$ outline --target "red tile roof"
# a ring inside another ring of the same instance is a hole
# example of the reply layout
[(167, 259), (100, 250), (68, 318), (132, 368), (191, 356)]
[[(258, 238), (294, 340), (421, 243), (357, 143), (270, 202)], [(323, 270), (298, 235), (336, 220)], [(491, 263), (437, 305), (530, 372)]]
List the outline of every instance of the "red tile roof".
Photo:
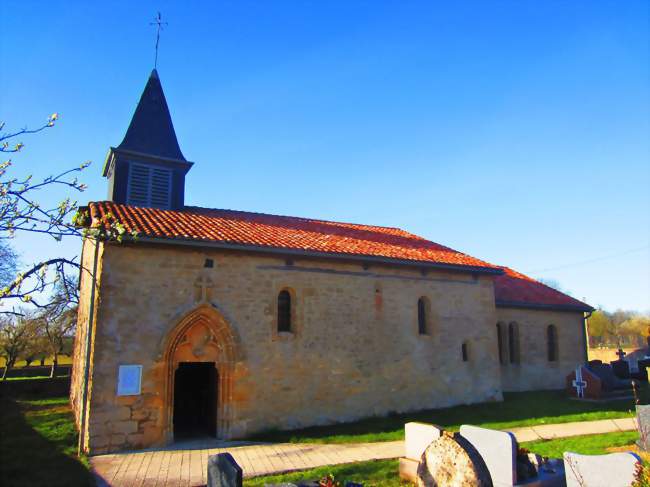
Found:
[(504, 274), (495, 276), (495, 299), (497, 306), (508, 307), (526, 307), (560, 309), (583, 311), (589, 311), (594, 310), (591, 306), (552, 288), (538, 281), (507, 267), (502, 267)]
[(105, 201), (89, 203), (91, 226), (97, 226), (104, 215), (110, 214), (130, 232), (136, 231), (141, 239), (151, 238), (199, 243), (216, 243), (227, 247), (257, 250), (285, 251), (289, 253), (308, 253), (316, 255), (373, 259), (379, 258), (398, 263), (456, 268), (495, 274), (495, 297), (497, 306), (548, 308), (574, 310), (592, 310), (590, 306), (507, 267), (496, 266), (407, 232), (397, 228), (374, 226), (229, 210), (186, 207), (182, 210), (166, 210), (126, 205)]
[(186, 207), (182, 210), (167, 210), (126, 205), (105, 201), (89, 203), (91, 226), (97, 226), (103, 216), (110, 213), (128, 232), (137, 231), (140, 238), (172, 239), (180, 241), (217, 243), (225, 246), (242, 247), (258, 250), (284, 250), (288, 252), (315, 253), (321, 255), (354, 256), (386, 259), (397, 262), (460, 268), (482, 272), (501, 273), (499, 267), (396, 228), (363, 225), (229, 210)]

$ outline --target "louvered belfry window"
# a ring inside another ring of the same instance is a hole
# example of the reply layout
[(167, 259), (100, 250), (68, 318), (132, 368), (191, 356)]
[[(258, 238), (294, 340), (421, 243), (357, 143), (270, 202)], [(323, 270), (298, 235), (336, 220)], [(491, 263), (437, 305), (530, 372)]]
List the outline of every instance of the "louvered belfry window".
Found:
[(171, 207), (171, 194), (172, 172), (170, 169), (135, 163), (131, 163), (129, 170), (128, 192), (127, 197), (128, 203), (132, 205), (168, 209)]

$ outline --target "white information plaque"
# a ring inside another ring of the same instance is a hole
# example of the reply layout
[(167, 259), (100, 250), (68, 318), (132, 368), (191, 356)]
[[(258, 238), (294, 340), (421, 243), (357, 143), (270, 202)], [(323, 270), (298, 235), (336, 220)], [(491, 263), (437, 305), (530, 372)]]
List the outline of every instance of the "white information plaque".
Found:
[(117, 396), (140, 395), (141, 391), (141, 385), (142, 365), (120, 365), (118, 375)]

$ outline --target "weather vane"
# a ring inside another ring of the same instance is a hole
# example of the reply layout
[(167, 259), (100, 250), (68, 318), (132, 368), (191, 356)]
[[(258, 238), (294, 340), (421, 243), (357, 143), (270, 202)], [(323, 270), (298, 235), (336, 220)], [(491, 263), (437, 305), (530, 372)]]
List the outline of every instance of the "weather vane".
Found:
[(150, 22), (150, 25), (157, 25), (157, 31), (155, 49), (155, 59), (154, 68), (157, 69), (158, 48), (159, 46), (160, 32), (164, 26), (169, 24), (166, 22), (162, 22), (161, 17), (161, 13), (158, 11), (157, 16), (154, 20), (154, 22)]

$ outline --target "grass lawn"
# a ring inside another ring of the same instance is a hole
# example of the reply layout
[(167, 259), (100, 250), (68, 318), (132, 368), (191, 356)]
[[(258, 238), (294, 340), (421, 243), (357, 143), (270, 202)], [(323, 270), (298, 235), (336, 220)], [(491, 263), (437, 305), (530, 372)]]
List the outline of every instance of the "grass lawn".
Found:
[[(398, 460), (380, 460), (323, 467), (300, 472), (281, 475), (258, 477), (243, 481), (245, 487), (261, 487), (269, 483), (294, 482), (301, 480), (316, 480), (330, 473), (339, 481), (345, 480), (363, 482), (365, 486), (383, 486), (390, 487), (404, 485), (410, 485), (400, 481), (398, 474)], [(570, 438), (522, 443), (521, 446), (537, 454), (557, 458), (562, 458), (563, 452), (568, 451), (585, 454), (606, 454), (608, 448), (633, 444), (639, 436), (636, 432), (625, 432), (582, 436)]]
[(321, 467), (300, 472), (278, 475), (260, 477), (244, 480), (244, 487), (262, 487), (267, 484), (289, 482), (296, 482), (302, 480), (317, 480), (331, 473), (337, 481), (355, 481), (364, 484), (364, 487), (379, 486), (391, 487), (411, 484), (400, 481), (398, 473), (398, 460), (379, 460)]
[(628, 446), (632, 446), (639, 437), (637, 431), (630, 431), (628, 432), (619, 432), (596, 435), (590, 435), (570, 437), (544, 441), (544, 440), (522, 443), (521, 446), (539, 455), (556, 458), (562, 458), (564, 452), (569, 451), (577, 453), (593, 455), (600, 454), (607, 454), (609, 448)]
[[(321, 426), (289, 431), (271, 431), (256, 435), (254, 439), (264, 441), (303, 443), (307, 442), (326, 443), (341, 443), (387, 441), (403, 439), (405, 422), (416, 421), (438, 424), (448, 430), (457, 430), (463, 424), (471, 424), (496, 429), (503, 429), (533, 425), (630, 417), (634, 408), (634, 400), (613, 401), (604, 403), (582, 402), (569, 399), (564, 391), (537, 391), (535, 392), (505, 393), (503, 402), (484, 403), (472, 405), (370, 418), (350, 423), (343, 423), (327, 426)], [(646, 386), (639, 391), (643, 404), (648, 403), (650, 398), (650, 390)]]
[(0, 486), (80, 486), (93, 485), (92, 477), (89, 473), (86, 458), (79, 460), (76, 456), (77, 436), (67, 397), (40, 399), (31, 397), (9, 398), (3, 395), (0, 399)]

